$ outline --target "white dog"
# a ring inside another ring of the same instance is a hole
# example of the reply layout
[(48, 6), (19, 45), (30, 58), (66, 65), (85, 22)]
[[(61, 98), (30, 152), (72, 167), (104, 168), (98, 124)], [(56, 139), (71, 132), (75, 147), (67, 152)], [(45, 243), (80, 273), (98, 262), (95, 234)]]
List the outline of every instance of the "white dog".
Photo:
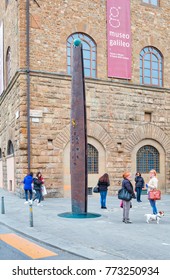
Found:
[(161, 216), (164, 216), (164, 211), (161, 211), (157, 214), (145, 214), (146, 218), (146, 222), (149, 223), (151, 221), (156, 221), (157, 223), (158, 224), (159, 224), (159, 220), (163, 217)]

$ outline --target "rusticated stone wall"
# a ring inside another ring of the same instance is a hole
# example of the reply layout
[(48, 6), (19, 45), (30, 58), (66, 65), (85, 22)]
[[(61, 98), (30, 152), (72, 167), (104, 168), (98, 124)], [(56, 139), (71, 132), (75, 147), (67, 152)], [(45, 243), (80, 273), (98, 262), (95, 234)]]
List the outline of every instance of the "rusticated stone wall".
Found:
[[(169, 148), (170, 126), (170, 89), (169, 85), (170, 67), (169, 47), (170, 30), (166, 27), (169, 23), (169, 15), (170, 5), (169, 1), (161, 1), (161, 6), (157, 8), (142, 4), (136, 0), (131, 1), (132, 58), (132, 77), (131, 81), (107, 78), (106, 8), (106, 0), (83, 1), (79, 0), (58, 0), (48, 1), (38, 1), (39, 7), (34, 1), (30, 1), (30, 79), (31, 85), (30, 89), (31, 161), (31, 169), (35, 174), (38, 170), (42, 171), (50, 196), (64, 196), (65, 180), (69, 185), (69, 169), (65, 170), (64, 162), (69, 162), (69, 150), (67, 149), (69, 141), (70, 110), (71, 76), (67, 75), (67, 61), (66, 42), (70, 34), (77, 32), (85, 33), (93, 38), (97, 46), (97, 79), (86, 79), (86, 94), (88, 126), (88, 136), (90, 143), (99, 143), (99, 154), (102, 153), (102, 161), (106, 164), (100, 168), (100, 174), (89, 175), (89, 185), (95, 185), (98, 178), (105, 172), (109, 173), (111, 181), (110, 194), (114, 194), (118, 189), (122, 174), (126, 168), (134, 174), (136, 170), (135, 154), (142, 141), (156, 146), (160, 152), (160, 161), (164, 166), (159, 177), (161, 188), (166, 191), (170, 190), (169, 172), (170, 168)], [(5, 9), (4, 1), (0, 1), (0, 18), (4, 24), (4, 62), (7, 47), (11, 45), (11, 81), (5, 88), (0, 98), (0, 148), (4, 151), (7, 147), (8, 139), (13, 142), (15, 154), (15, 187), (19, 187), (20, 183), (27, 171), (28, 166), (27, 149), (27, 94), (26, 65), (26, 0), (9, 1), (8, 9)], [(164, 60), (164, 84), (163, 88), (141, 86), (139, 82), (139, 54), (142, 48), (150, 45), (156, 47), (162, 52)], [(3, 178), (5, 188), (7, 183), (6, 172), (6, 157), (3, 157)], [(146, 121), (145, 116), (147, 112), (151, 113), (151, 122)], [(6, 79), (4, 67), (4, 80)]]

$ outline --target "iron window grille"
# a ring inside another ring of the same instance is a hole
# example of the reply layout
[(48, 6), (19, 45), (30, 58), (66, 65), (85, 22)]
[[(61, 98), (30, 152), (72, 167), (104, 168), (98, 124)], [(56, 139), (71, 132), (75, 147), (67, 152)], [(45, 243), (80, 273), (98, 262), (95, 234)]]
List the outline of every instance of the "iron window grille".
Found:
[(159, 174), (160, 170), (160, 156), (158, 150), (154, 147), (149, 145), (145, 145), (138, 150), (137, 155), (137, 170), (141, 173), (149, 173), (150, 170), (155, 169)]
[(93, 145), (89, 144), (88, 145), (88, 157), (87, 161), (88, 161), (87, 167), (88, 171), (88, 174), (97, 174), (98, 172), (98, 151)]

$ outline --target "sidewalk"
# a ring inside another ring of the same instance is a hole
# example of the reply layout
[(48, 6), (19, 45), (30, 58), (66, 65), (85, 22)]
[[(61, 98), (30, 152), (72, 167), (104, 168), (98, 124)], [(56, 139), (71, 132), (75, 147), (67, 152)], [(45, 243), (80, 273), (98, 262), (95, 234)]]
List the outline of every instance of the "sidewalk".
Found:
[(0, 210), (1, 208), (1, 197), (4, 197), (5, 207), (5, 214), (0, 214), (0, 224), (6, 225), (14, 230), (32, 238), (46, 243), (56, 247), (79, 255), (89, 259), (100, 260), (120, 260), (161, 259), (170, 260), (170, 195), (164, 195), (161, 201), (157, 201), (158, 210), (165, 210), (165, 215), (160, 221), (160, 225), (153, 222), (147, 225), (144, 215), (146, 213), (151, 213), (151, 209), (146, 195), (142, 196), (142, 203), (138, 203), (133, 199), (133, 207), (130, 211), (130, 217), (134, 224), (128, 224), (122, 223), (122, 210), (119, 206), (120, 201), (115, 197), (107, 196), (107, 209), (100, 209), (99, 194), (88, 195), (88, 212), (100, 214), (102, 216), (95, 218), (76, 219), (70, 218), (62, 218), (57, 215), (59, 214), (71, 211), (71, 199), (67, 198), (46, 198), (43, 203), (43, 207), (33, 205), (33, 227), (30, 227), (29, 214), (29, 206), (24, 204), (25, 200), (20, 198), (14, 194), (8, 192), (4, 190), (0, 189)]

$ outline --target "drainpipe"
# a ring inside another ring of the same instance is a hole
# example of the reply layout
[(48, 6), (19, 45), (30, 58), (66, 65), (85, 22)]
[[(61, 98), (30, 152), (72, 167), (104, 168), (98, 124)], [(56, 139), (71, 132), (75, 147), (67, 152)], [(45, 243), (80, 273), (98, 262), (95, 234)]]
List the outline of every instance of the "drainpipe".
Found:
[(27, 145), (28, 163), (28, 172), (30, 172), (30, 18), (29, 14), (30, 6), (30, 0), (26, 0), (26, 64), (27, 82)]

